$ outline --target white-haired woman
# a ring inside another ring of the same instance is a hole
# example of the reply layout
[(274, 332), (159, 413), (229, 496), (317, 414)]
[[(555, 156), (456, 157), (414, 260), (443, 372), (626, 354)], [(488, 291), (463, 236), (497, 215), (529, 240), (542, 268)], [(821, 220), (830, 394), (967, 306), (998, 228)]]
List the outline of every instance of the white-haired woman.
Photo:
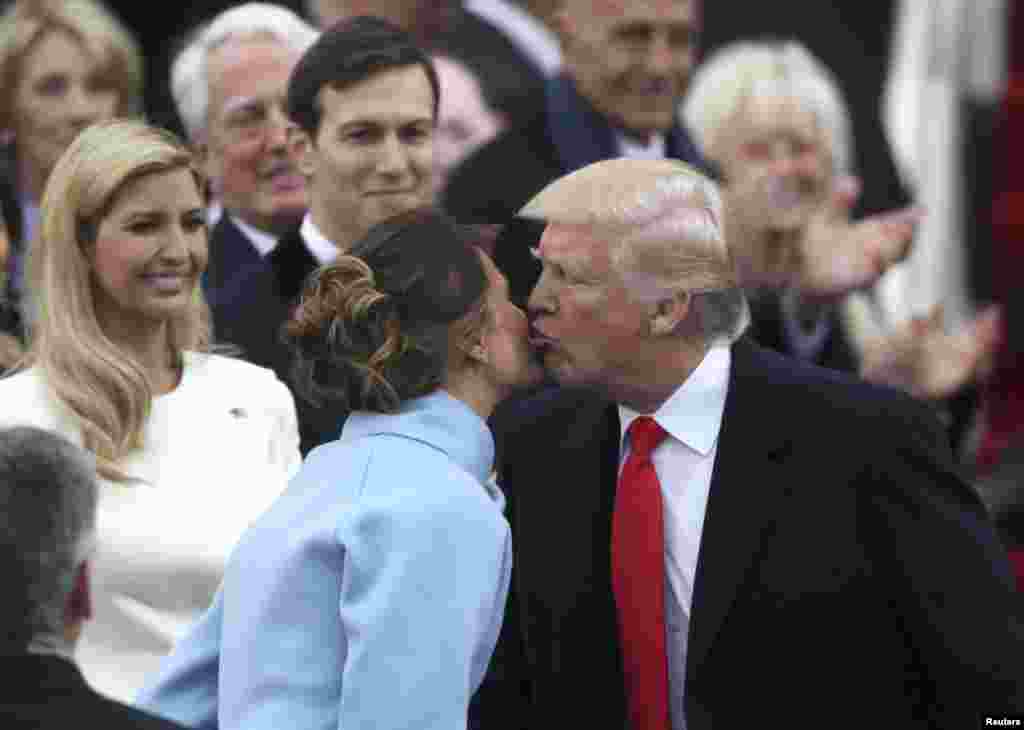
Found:
[(299, 463), (297, 426), (291, 393), (270, 371), (233, 359), (207, 353), (209, 338), (208, 312), (198, 284), (207, 259), (207, 234), (199, 175), (189, 152), (171, 135), (138, 122), (120, 121), (94, 125), (76, 138), (55, 167), (42, 198), (40, 232), (30, 248), (28, 266), (33, 308), (27, 367), (0, 382), (1, 423), (35, 425), (62, 433), (95, 454), (103, 484), (98, 513), (98, 545), (93, 567), (94, 614), (78, 644), (78, 659), (88, 680), (101, 692), (127, 701), (180, 635), (207, 607), (219, 583), (227, 555), (244, 528), (280, 493)]
[[(884, 217), (867, 223), (849, 224), (835, 205), (837, 191), (858, 187), (851, 166), (853, 141), (844, 100), (830, 72), (797, 42), (739, 42), (719, 50), (698, 69), (682, 108), (683, 116), (708, 157), (718, 164), (729, 187), (760, 186), (766, 193), (765, 219), (779, 245), (766, 245), (746, 258), (757, 270), (782, 270), (801, 256), (818, 256), (825, 267), (838, 263), (851, 244), (868, 248), (879, 231), (869, 225), (886, 225)], [(820, 301), (801, 301), (800, 277), (778, 297), (774, 314), (754, 301), (755, 334), (766, 343), (829, 366), (857, 370), (871, 380), (897, 385), (922, 398), (943, 399), (957, 392), (975, 376), (995, 340), (997, 322), (994, 312), (987, 312), (956, 334), (943, 331), (938, 310), (897, 328), (883, 323), (869, 297), (858, 293), (843, 297), (834, 316), (821, 315)], [(872, 282), (884, 265), (869, 278)]]

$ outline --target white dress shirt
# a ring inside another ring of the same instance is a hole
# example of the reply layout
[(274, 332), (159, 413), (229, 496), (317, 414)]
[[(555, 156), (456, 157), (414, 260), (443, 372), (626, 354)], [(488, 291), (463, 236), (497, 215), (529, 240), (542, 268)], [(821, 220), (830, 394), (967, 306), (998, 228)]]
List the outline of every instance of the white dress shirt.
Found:
[[(673, 394), (651, 417), (668, 433), (668, 437), (652, 452), (652, 460), (662, 489), (665, 548), (667, 641), (670, 655), (670, 675), (672, 720), (675, 730), (683, 730), (682, 703), (688, 628), (699, 549), (728, 385), (731, 354), (728, 346), (722, 345), (710, 349), (699, 365)], [(623, 440), (620, 452), (620, 472), (629, 454), (628, 427), (640, 414), (622, 405), (618, 405)], [(672, 626), (671, 616), (680, 616), (682, 625)]]
[(548, 77), (554, 76), (560, 71), (562, 64), (560, 45), (556, 35), (539, 19), (509, 0), (465, 0), (464, 9), (489, 22), (500, 30)]
[(276, 236), (261, 230), (245, 222), (238, 216), (232, 215), (231, 220), (249, 241), (257, 251), (260, 257), (266, 257), (276, 247), (278, 240)]
[(647, 144), (643, 144), (621, 132), (616, 130), (615, 134), (622, 157), (631, 159), (654, 160), (666, 159), (667, 153), (666, 137), (662, 134), (653, 134)]
[(338, 256), (340, 252), (337, 246), (327, 238), (312, 220), (310, 213), (306, 213), (300, 227), (300, 235), (309, 252), (317, 261), (320, 266), (331, 262)]
[[(118, 465), (136, 481), (124, 484), (101, 481), (97, 511), (95, 550), (90, 560), (93, 615), (85, 624), (74, 655), (88, 683), (100, 692), (122, 702), (130, 702), (146, 677), (209, 606), (221, 580), (227, 558), (246, 527), (270, 505), (300, 466), (297, 422), (292, 394), (272, 371), (232, 358), (186, 352), (183, 377), (174, 391), (154, 398), (143, 436), (143, 448), (131, 453)], [(73, 417), (55, 398), (38, 370), (32, 368), (0, 380), (0, 426), (29, 425), (57, 432), (80, 446), (82, 439)]]

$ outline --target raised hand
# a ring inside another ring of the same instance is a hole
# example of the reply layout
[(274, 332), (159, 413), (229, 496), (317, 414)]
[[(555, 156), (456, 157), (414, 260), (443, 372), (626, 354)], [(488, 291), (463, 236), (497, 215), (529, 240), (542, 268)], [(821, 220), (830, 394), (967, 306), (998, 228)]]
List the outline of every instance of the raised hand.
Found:
[(903, 260), (909, 252), (915, 227), (923, 215), (919, 208), (909, 207), (872, 216), (856, 222), (850, 222), (850, 211), (859, 194), (859, 182), (847, 176), (836, 181), (824, 204), (810, 216), (798, 239), (795, 251), (792, 283), (805, 298), (831, 300), (840, 298), (854, 291), (869, 287), (893, 264)]
[(957, 332), (949, 335), (942, 327), (942, 305), (937, 305), (928, 315), (916, 318), (887, 335), (876, 338), (867, 344), (862, 354), (861, 376), (869, 381), (898, 387), (919, 398), (940, 399), (950, 396), (962, 387), (982, 376), (997, 347), (1000, 335), (1000, 312), (997, 306), (990, 306)]

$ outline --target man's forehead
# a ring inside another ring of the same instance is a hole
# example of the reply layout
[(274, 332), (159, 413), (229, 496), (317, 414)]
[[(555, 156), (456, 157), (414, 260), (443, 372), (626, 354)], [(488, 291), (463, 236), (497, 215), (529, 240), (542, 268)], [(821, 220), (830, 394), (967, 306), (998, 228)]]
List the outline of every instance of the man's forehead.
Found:
[(601, 235), (590, 226), (577, 224), (551, 223), (545, 227), (538, 246), (538, 252), (542, 258), (561, 259), (570, 258), (587, 260), (601, 257), (608, 252), (609, 246), (607, 237)]

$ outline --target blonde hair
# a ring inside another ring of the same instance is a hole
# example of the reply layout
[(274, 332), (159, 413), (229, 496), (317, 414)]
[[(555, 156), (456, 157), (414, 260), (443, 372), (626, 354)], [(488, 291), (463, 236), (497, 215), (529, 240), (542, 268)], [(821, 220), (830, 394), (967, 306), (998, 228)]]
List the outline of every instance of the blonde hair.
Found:
[[(136, 121), (121, 120), (95, 124), (81, 133), (60, 158), (49, 179), (42, 198), (39, 235), (30, 245), (27, 262), (31, 309), (28, 363), (38, 366), (57, 399), (72, 413), (81, 431), (84, 446), (96, 455), (99, 474), (111, 480), (126, 481), (116, 463), (131, 450), (141, 448), (143, 431), (150, 411), (154, 391), (142, 365), (116, 344), (102, 329), (95, 311), (92, 277), (86, 251), (94, 242), (99, 225), (124, 187), (143, 176), (181, 169), (191, 170), (199, 190), (202, 182), (191, 154), (173, 134)], [(180, 362), (184, 350), (207, 350), (210, 342), (209, 312), (197, 281), (191, 306), (182, 317), (167, 322), (172, 353)]]
[(0, 128), (11, 128), (14, 96), (21, 76), (21, 61), (33, 46), (49, 33), (59, 31), (67, 32), (100, 61), (105, 75), (119, 92), (118, 116), (129, 116), (138, 111), (143, 85), (143, 60), (138, 44), (122, 24), (101, 4), (92, 0), (15, 0), (0, 17)]
[(851, 173), (853, 146), (850, 130), (849, 115), (833, 75), (800, 42), (782, 42), (737, 42), (720, 49), (706, 60), (696, 69), (681, 107), (681, 115), (702, 149), (712, 157), (718, 133), (727, 127), (747, 99), (758, 95), (792, 97), (814, 115), (824, 134), (826, 146), (836, 174)]
[(557, 180), (535, 196), (518, 214), (522, 217), (539, 219), (549, 223), (586, 227), (609, 242), (612, 265), (622, 276), (631, 294), (638, 300), (653, 301), (670, 292), (683, 291), (698, 295), (707, 295), (705, 303), (721, 311), (702, 314), (709, 339), (734, 339), (745, 327), (749, 318), (739, 283), (735, 261), (723, 235), (723, 204), (716, 184), (687, 164), (673, 160), (637, 160), (620, 158), (594, 163)]

